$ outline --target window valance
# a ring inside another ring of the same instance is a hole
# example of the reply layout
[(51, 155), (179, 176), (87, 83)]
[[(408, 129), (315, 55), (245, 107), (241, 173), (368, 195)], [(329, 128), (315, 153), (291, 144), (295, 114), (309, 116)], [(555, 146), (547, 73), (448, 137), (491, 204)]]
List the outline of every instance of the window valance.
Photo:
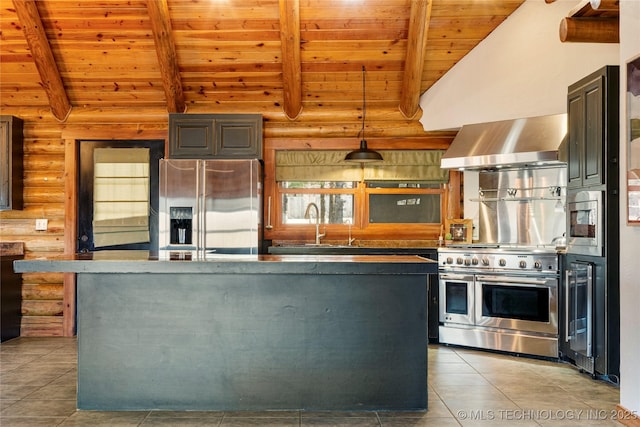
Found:
[(440, 169), (440, 160), (444, 153), (444, 150), (384, 150), (380, 151), (384, 159), (382, 162), (370, 163), (362, 165), (343, 160), (349, 150), (316, 150), (312, 151), (276, 151), (276, 181), (360, 181), (364, 180), (389, 181), (415, 181), (440, 183), (448, 181), (448, 170)]

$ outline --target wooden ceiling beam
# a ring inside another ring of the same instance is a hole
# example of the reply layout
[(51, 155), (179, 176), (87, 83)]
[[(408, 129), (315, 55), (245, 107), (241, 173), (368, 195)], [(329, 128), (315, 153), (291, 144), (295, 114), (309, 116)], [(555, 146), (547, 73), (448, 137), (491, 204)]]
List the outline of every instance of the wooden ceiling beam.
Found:
[(167, 0), (147, 0), (146, 4), (152, 28), (155, 43), (155, 47), (161, 72), (161, 77), (166, 99), (168, 112), (173, 113), (177, 112), (181, 113), (186, 111), (186, 105), (183, 91), (175, 46), (173, 38), (168, 6)]
[(407, 48), (405, 59), (405, 66), (401, 91), (399, 108), (405, 117), (412, 118), (419, 112), (419, 100), (421, 93), (422, 76), (427, 43), (428, 30), (431, 17), (432, 0), (416, 0), (411, 2), (411, 6), (409, 26)]
[(607, 43), (619, 43), (619, 18), (576, 18), (568, 17), (561, 20), (559, 33), (561, 42)]
[(301, 54), (300, 49), (301, 36), (300, 33), (300, 7), (299, 0), (279, 0), (280, 32), (282, 55), (284, 104), (283, 109), (286, 116), (291, 120), (295, 119), (301, 114), (302, 108)]
[(45, 32), (44, 27), (35, 0), (13, 0), (14, 7), (16, 11), (18, 18), (23, 28), (24, 34), (40, 77), (42, 86), (48, 98), (52, 114), (58, 121), (65, 121), (71, 112), (72, 107), (67, 94), (52, 51)]

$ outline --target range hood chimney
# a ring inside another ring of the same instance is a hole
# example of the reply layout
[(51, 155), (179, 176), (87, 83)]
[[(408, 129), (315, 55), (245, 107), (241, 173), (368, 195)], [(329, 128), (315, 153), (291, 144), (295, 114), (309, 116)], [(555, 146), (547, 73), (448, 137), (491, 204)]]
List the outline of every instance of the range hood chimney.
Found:
[(560, 147), (567, 135), (567, 114), (558, 114), (557, 115), (541, 116), (467, 125), (463, 126), (441, 160), (441, 167), (445, 169), (491, 169), (528, 166), (532, 167), (546, 165), (563, 164), (559, 153)]

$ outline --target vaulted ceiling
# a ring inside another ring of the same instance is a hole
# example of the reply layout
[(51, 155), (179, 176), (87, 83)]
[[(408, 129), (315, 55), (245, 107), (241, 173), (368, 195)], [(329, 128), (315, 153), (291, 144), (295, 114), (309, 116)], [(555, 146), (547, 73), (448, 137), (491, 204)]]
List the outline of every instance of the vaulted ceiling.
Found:
[(273, 120), (295, 121), (304, 116), (308, 119), (345, 116), (357, 120), (362, 114), (363, 86), (363, 67), (366, 72), (367, 113), (375, 116), (396, 115), (410, 120), (420, 115), (418, 98), (522, 4), (523, 0), (87, 0), (2, 0), (0, 15), (0, 108), (10, 111), (25, 108), (48, 109), (60, 121), (65, 121), (71, 111), (86, 110), (102, 112), (115, 108), (156, 109), (171, 112), (207, 112), (260, 113)]
[(49, 105), (57, 117), (63, 120), (69, 108), (152, 107), (164, 106), (168, 111), (201, 110), (282, 114), (295, 119), (303, 108), (327, 110), (360, 108), (362, 103), (362, 66), (366, 68), (367, 102), (373, 108), (400, 108), (410, 117), (417, 112), (417, 98), (519, 6), (523, 0), (151, 0), (103, 0), (81, 1), (66, 0), (2, 1), (2, 29), (1, 73), (2, 107)]

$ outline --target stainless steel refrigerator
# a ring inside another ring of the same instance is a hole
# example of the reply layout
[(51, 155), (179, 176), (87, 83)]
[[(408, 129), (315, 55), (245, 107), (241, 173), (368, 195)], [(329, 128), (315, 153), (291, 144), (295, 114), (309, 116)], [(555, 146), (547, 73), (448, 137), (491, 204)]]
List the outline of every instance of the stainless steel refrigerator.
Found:
[(222, 159), (208, 160), (186, 159), (161, 159), (160, 164), (159, 205), (159, 249), (162, 254), (187, 254), (201, 258), (222, 255), (257, 255), (262, 245), (262, 165), (258, 159)]

